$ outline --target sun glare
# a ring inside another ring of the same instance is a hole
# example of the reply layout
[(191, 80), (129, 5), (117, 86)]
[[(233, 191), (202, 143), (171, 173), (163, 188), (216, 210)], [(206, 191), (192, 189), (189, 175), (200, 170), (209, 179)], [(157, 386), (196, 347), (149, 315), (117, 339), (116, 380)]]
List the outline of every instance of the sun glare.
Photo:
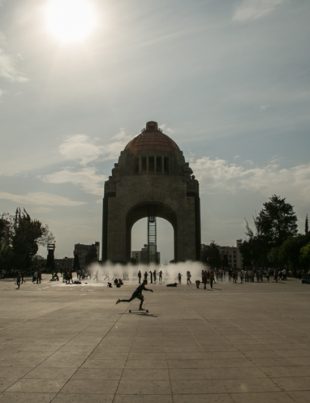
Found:
[(44, 10), (45, 25), (48, 32), (62, 44), (77, 43), (83, 42), (92, 34), (96, 27), (96, 14), (95, 9), (90, 0), (48, 0)]

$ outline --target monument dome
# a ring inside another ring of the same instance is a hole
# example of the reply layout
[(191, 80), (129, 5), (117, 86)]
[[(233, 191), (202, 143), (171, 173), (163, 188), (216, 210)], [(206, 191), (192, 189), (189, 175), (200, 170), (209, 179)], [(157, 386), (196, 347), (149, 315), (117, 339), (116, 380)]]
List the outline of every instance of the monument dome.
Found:
[(134, 154), (139, 154), (147, 152), (159, 152), (159, 153), (163, 152), (165, 153), (170, 152), (181, 151), (180, 150), (176, 143), (168, 136), (161, 131), (158, 127), (157, 122), (151, 121), (146, 123), (146, 128), (142, 130), (140, 134), (130, 141), (125, 148), (125, 150)]

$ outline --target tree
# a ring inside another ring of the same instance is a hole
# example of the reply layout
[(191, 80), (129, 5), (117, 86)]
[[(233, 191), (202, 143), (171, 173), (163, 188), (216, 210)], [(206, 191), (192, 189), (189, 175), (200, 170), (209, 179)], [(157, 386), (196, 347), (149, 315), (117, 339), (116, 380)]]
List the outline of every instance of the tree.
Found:
[(11, 220), (9, 214), (2, 214), (0, 218), (0, 271), (3, 276), (10, 270), (12, 258), (11, 237)]
[(274, 194), (269, 200), (263, 204), (263, 208), (254, 220), (256, 232), (255, 234), (246, 221), (246, 234), (249, 238), (242, 243), (240, 249), (245, 265), (259, 266), (263, 267), (271, 264), (275, 266), (279, 264), (281, 258), (280, 247), (284, 241), (297, 235), (297, 218), (292, 206), (288, 203), (286, 203), (285, 198), (281, 198)]
[(264, 207), (254, 221), (258, 236), (264, 239), (269, 245), (278, 246), (288, 238), (297, 235), (297, 218), (292, 205), (285, 202), (285, 198), (281, 199), (278, 195), (273, 195), (268, 202), (263, 204)]
[(38, 252), (38, 244), (45, 245), (51, 237), (51, 235), (48, 230), (47, 226), (43, 226), (39, 220), (33, 220), (25, 209), (17, 208), (15, 214), (13, 222), (12, 248), (14, 265), (16, 270), (28, 270), (31, 266), (33, 256)]
[(303, 246), (300, 250), (300, 261), (306, 272), (307, 271), (310, 269), (310, 242), (307, 243), (307, 244)]
[(286, 266), (295, 274), (297, 274), (299, 266), (300, 260), (300, 250), (304, 243), (304, 236), (298, 236), (296, 237), (292, 237), (285, 240), (279, 248), (279, 261), (280, 265)]
[(309, 232), (309, 225), (308, 220), (308, 216), (307, 214), (305, 221), (305, 234), (306, 236)]

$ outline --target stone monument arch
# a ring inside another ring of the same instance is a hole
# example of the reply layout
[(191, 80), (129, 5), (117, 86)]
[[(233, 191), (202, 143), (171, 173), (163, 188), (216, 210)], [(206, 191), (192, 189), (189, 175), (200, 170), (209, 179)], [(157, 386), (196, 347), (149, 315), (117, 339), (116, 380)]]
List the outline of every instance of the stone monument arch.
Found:
[(141, 218), (152, 216), (164, 218), (172, 225), (174, 233), (174, 260), (177, 262), (189, 260), (195, 261), (200, 259), (200, 211), (199, 184), (187, 162), (186, 163), (182, 152), (174, 141), (160, 130), (156, 122), (150, 121), (142, 132), (130, 141), (121, 153), (118, 161), (112, 170), (112, 174), (105, 183), (103, 205), (102, 246), (102, 260), (117, 263), (126, 263), (130, 261), (131, 243), (131, 231), (134, 224)]

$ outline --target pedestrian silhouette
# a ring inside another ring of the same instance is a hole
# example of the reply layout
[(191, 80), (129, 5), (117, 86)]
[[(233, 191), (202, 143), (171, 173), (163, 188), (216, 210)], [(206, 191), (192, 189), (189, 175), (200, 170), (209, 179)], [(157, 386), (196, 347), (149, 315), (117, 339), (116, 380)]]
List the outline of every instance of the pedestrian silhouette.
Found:
[(137, 289), (133, 292), (132, 296), (128, 299), (119, 299), (116, 301), (116, 305), (117, 304), (121, 302), (130, 302), (134, 299), (136, 298), (140, 300), (139, 310), (143, 310), (142, 305), (143, 307), (144, 297), (142, 293), (144, 291), (148, 291), (153, 292), (153, 290), (151, 289), (146, 288), (145, 286), (147, 283), (147, 281), (145, 279), (142, 284), (137, 287)]

